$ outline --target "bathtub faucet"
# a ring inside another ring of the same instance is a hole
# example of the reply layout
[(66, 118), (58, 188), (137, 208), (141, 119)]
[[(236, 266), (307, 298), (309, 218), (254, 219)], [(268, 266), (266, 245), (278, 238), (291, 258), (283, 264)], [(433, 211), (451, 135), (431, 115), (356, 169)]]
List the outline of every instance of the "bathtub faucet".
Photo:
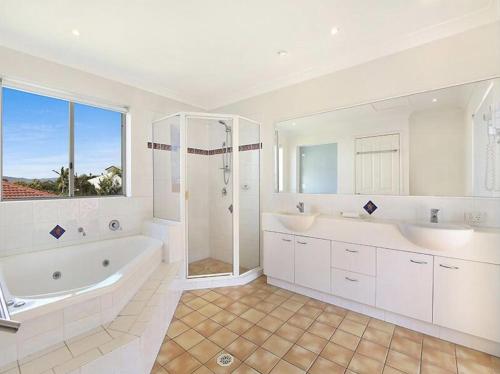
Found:
[(0, 283), (0, 331), (8, 332), (13, 333), (17, 332), (20, 326), (19, 322), (11, 320), (7, 305), (2, 288)]
[(78, 230), (78, 232), (82, 234), (82, 236), (86, 236), (86, 233), (83, 227), (79, 227)]

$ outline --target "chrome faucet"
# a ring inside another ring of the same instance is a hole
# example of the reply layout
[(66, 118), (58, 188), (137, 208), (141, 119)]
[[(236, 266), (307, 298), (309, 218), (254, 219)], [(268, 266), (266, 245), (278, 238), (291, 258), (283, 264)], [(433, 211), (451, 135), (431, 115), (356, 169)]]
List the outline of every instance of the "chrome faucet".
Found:
[(439, 222), (439, 218), (438, 214), (440, 210), (438, 209), (434, 209), (433, 207), (430, 212), (430, 222), (433, 223), (437, 223)]
[(304, 202), (299, 202), (296, 206), (300, 213), (304, 213)]
[(79, 227), (78, 230), (79, 233), (83, 235), (81, 236), (86, 236), (86, 233), (83, 227)]
[(20, 323), (15, 321), (11, 320), (7, 304), (1, 285), (0, 286), (0, 331), (13, 333), (17, 332), (20, 326)]

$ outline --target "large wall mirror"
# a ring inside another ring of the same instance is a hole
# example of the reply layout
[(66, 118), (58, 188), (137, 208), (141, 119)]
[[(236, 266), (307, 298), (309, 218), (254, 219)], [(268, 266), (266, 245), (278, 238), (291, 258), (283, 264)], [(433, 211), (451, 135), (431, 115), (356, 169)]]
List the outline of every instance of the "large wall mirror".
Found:
[(383, 195), (500, 197), (500, 78), (431, 91), (283, 121), (276, 124), (275, 163), (275, 184), (277, 192), (320, 194), (360, 194)]

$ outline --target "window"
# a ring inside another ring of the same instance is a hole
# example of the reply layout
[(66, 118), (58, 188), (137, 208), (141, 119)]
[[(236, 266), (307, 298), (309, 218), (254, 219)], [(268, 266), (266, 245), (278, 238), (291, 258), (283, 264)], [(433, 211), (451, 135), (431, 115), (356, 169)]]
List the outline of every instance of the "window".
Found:
[(124, 194), (123, 182), (124, 178), (124, 113), (27, 92), (12, 88), (2, 87), (1, 113), (2, 139), (1, 149), (2, 153), (2, 200), (120, 195)]

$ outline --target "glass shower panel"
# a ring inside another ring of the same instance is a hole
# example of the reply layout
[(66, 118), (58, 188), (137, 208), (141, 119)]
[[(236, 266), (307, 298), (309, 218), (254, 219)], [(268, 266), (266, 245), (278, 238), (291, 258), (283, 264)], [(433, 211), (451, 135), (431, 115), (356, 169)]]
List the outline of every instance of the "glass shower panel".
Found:
[(154, 201), (153, 205), (154, 217), (169, 220), (180, 221), (180, 149), (180, 116), (169, 117), (153, 124), (153, 141), (147, 145), (153, 149), (153, 197)]
[(260, 150), (261, 150), (259, 125), (250, 121), (244, 119), (240, 119), (239, 124), (239, 137), (238, 141), (239, 157), (239, 201), (240, 205), (239, 216), (239, 250), (240, 274), (257, 267), (260, 265)]
[(232, 121), (225, 119), (187, 117), (186, 128), (187, 153), (186, 162), (186, 189), (188, 198), (186, 202), (188, 262), (188, 277), (228, 274), (233, 274), (233, 227), (232, 220), (233, 196), (232, 185), (233, 181), (232, 128)]

